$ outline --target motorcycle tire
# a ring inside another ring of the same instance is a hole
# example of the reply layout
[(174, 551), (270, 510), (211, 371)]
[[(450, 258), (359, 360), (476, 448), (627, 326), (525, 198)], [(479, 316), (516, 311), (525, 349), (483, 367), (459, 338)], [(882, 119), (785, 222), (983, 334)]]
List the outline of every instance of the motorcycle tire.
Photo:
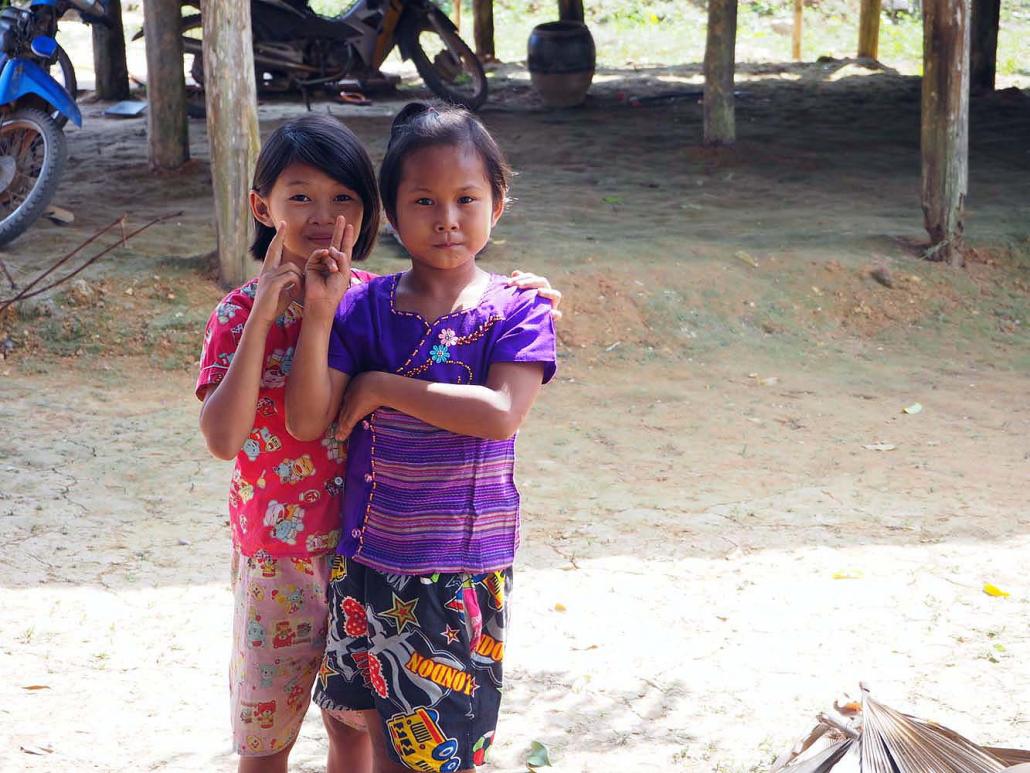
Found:
[[(204, 65), (202, 52), (192, 53), (193, 58), (190, 66), (189, 73), (198, 89), (202, 91), (204, 87)], [(193, 14), (182, 18), (180, 33), (184, 41), (187, 39), (196, 40), (196, 37), (188, 35), (188, 33), (203, 29), (202, 18), (200, 14)], [(188, 99), (187, 106), (188, 116), (194, 118), (204, 118), (206, 114), (206, 108), (202, 100), (198, 103)], [(255, 77), (258, 93), (262, 92), (263, 78), (263, 70), (259, 65), (255, 70)], [(189, 51), (184, 51), (184, 58), (190, 55)]]
[[(201, 53), (194, 53), (190, 69), (190, 74), (197, 86), (203, 89), (204, 81), (204, 74), (203, 57)], [(184, 38), (188, 37), (187, 33), (198, 29), (203, 30), (202, 18), (200, 14), (193, 14), (182, 18), (181, 22), (180, 35)], [(189, 54), (184, 53), (184, 56)]]
[[(440, 13), (439, 22), (444, 31), (442, 36), (426, 17), (409, 25), (403, 34), (407, 35), (407, 46), (416, 69), (430, 90), (444, 101), (462, 106), (474, 111), (484, 104), (488, 95), (488, 84), (483, 66), (475, 54), (452, 27), (448, 19), (435, 9), (430, 9), (430, 13)], [(474, 83), (470, 89), (459, 89), (453, 85), (454, 79), (426, 54), (419, 37), (426, 32), (441, 38), (445, 48), (436, 58), (449, 51), (451, 47), (458, 52), (462, 62), (462, 71), (473, 79)]]
[[(63, 48), (58, 44), (55, 64), (61, 71), (63, 85), (73, 102), (77, 101), (78, 92), (76, 75), (71, 60)], [(51, 116), (59, 128), (63, 129), (68, 121), (68, 117), (56, 110), (51, 112)]]
[[(5, 245), (23, 233), (42, 215), (56, 191), (64, 169), (67, 152), (64, 134), (50, 115), (36, 108), (19, 108), (7, 116), (0, 124), (0, 183), (5, 183), (0, 193), (0, 244)], [(23, 166), (26, 152), (33, 154), (36, 148), (42, 148), (42, 161), (28, 169)], [(26, 144), (24, 136), (11, 142), (18, 130), (36, 133), (38, 137)], [(35, 177), (35, 181), (24, 192), (24, 186), (19, 189), (18, 182)], [(8, 206), (16, 196), (22, 200), (8, 212)], [(16, 147), (20, 148), (19, 158), (15, 158), (9, 152)]]

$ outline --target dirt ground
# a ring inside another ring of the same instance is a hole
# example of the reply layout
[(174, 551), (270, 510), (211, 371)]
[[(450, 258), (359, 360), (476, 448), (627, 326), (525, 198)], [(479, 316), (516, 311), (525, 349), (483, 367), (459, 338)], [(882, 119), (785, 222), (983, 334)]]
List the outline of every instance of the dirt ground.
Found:
[[(559, 378), (547, 388), (519, 441), (525, 536), (518, 564), (504, 711), (490, 771), (523, 771), (532, 740), (548, 745), (555, 771), (761, 771), (840, 694), (866, 679), (885, 703), (942, 722), (982, 743), (1030, 747), (1030, 656), (1029, 511), (1024, 492), (1030, 466), (1030, 239), (1030, 96), (1015, 89), (974, 100), (968, 209), (969, 265), (960, 271), (920, 261), (918, 81), (839, 62), (746, 68), (740, 78), (737, 150), (714, 153), (701, 149), (696, 67), (602, 72), (585, 109), (546, 113), (533, 100), (524, 71), (508, 66), (494, 76), (498, 97), (483, 115), (518, 169), (512, 204), (482, 262), (498, 272), (522, 266), (545, 274), (566, 293)], [(7, 591), (0, 621), (0, 769), (15, 771), (233, 771), (228, 735), (226, 676), (230, 612), (225, 496), (231, 467), (209, 459), (198, 434), (192, 384), (203, 322), (221, 293), (208, 273), (213, 231), (203, 122), (190, 122), (194, 162), (182, 173), (157, 178), (147, 171), (143, 122), (103, 119), (100, 105), (87, 105), (85, 129), (69, 130), (70, 166), (56, 203), (76, 213), (73, 227), (42, 222), (0, 254), (19, 283), (125, 212), (132, 224), (182, 209), (182, 215), (120, 248), (74, 283), (0, 321), (8, 358), (0, 362), (0, 500), (1, 586)], [(334, 106), (379, 157), (395, 102), (380, 101), (371, 109)], [(295, 771), (322, 771), (325, 743), (318, 716), (311, 711), (293, 756)], [(401, 271), (404, 256), (385, 238), (369, 263), (374, 271)], [(262, 106), (263, 131), (304, 108), (277, 102)], [(986, 582), (1011, 595), (988, 596)]]

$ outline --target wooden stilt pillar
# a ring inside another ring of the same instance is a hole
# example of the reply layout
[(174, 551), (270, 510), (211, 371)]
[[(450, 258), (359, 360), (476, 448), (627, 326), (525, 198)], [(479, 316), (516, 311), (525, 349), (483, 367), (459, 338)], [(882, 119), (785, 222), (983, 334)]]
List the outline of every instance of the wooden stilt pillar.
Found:
[(877, 59), (878, 53), (878, 42), (882, 0), (861, 0), (859, 35), (857, 57), (864, 58)]
[(493, 0), (473, 0), (474, 32), (475, 51), (479, 59), (483, 62), (496, 61), (494, 31)]
[(734, 79), (736, 26), (737, 22), (737, 0), (709, 0), (707, 37), (704, 61), (705, 84), (703, 106), (703, 140), (705, 145), (732, 145), (735, 141)]
[(123, 100), (129, 97), (130, 91), (127, 66), (124, 32), (120, 0), (108, 0), (107, 11), (110, 26), (98, 23), (91, 25), (92, 35), (94, 67), (96, 75), (96, 96), (102, 100)]
[(203, 4), (203, 54), (208, 133), (221, 280), (227, 285), (240, 285), (250, 274), (247, 256), (251, 235), (252, 220), (247, 202), (252, 173), (260, 147), (250, 5), (249, 0), (216, 0)]
[(462, 0), (453, 0), (453, 20), (456, 27), (457, 27), (460, 35), (462, 11)]
[(1000, 0), (973, 0), (971, 18), (971, 86), (974, 93), (994, 90), (995, 86), (997, 48), (1000, 17)]
[(180, 34), (181, 7), (179, 0), (148, 0), (144, 5), (144, 32), (147, 62), (148, 136), (150, 165), (156, 169), (177, 169), (189, 159), (188, 127)]
[(928, 256), (931, 260), (947, 261), (953, 265), (961, 265), (964, 204), (967, 188), (968, 164), (968, 122), (970, 55), (970, 0), (936, 0), (923, 3), (924, 39), (924, 73), (922, 83), (922, 114), (921, 137), (922, 167), (922, 204), (925, 226), (932, 241)]
[(802, 32), (803, 0), (794, 0), (794, 13), (792, 35), (792, 57), (793, 61), (801, 61)]
[(583, 0), (558, 0), (559, 12), (559, 19), (563, 21), (577, 21), (582, 22), (585, 20)]

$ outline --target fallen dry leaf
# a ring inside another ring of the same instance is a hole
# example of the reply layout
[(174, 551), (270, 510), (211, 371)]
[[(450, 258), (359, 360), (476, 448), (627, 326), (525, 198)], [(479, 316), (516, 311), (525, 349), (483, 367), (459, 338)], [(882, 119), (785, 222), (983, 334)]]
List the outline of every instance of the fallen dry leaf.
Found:
[(988, 595), (994, 597), (1008, 597), (1012, 594), (990, 583), (985, 583), (983, 587), (983, 592)]

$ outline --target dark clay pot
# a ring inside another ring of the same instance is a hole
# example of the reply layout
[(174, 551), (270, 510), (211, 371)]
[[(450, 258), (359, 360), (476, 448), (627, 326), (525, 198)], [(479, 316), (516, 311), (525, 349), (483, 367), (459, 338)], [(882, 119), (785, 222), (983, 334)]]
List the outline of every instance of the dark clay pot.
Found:
[(583, 102), (594, 73), (596, 56), (594, 42), (587, 26), (581, 22), (569, 21), (559, 21), (538, 25), (532, 30), (528, 43), (527, 62), (533, 84), (547, 106), (560, 108), (576, 106)]

